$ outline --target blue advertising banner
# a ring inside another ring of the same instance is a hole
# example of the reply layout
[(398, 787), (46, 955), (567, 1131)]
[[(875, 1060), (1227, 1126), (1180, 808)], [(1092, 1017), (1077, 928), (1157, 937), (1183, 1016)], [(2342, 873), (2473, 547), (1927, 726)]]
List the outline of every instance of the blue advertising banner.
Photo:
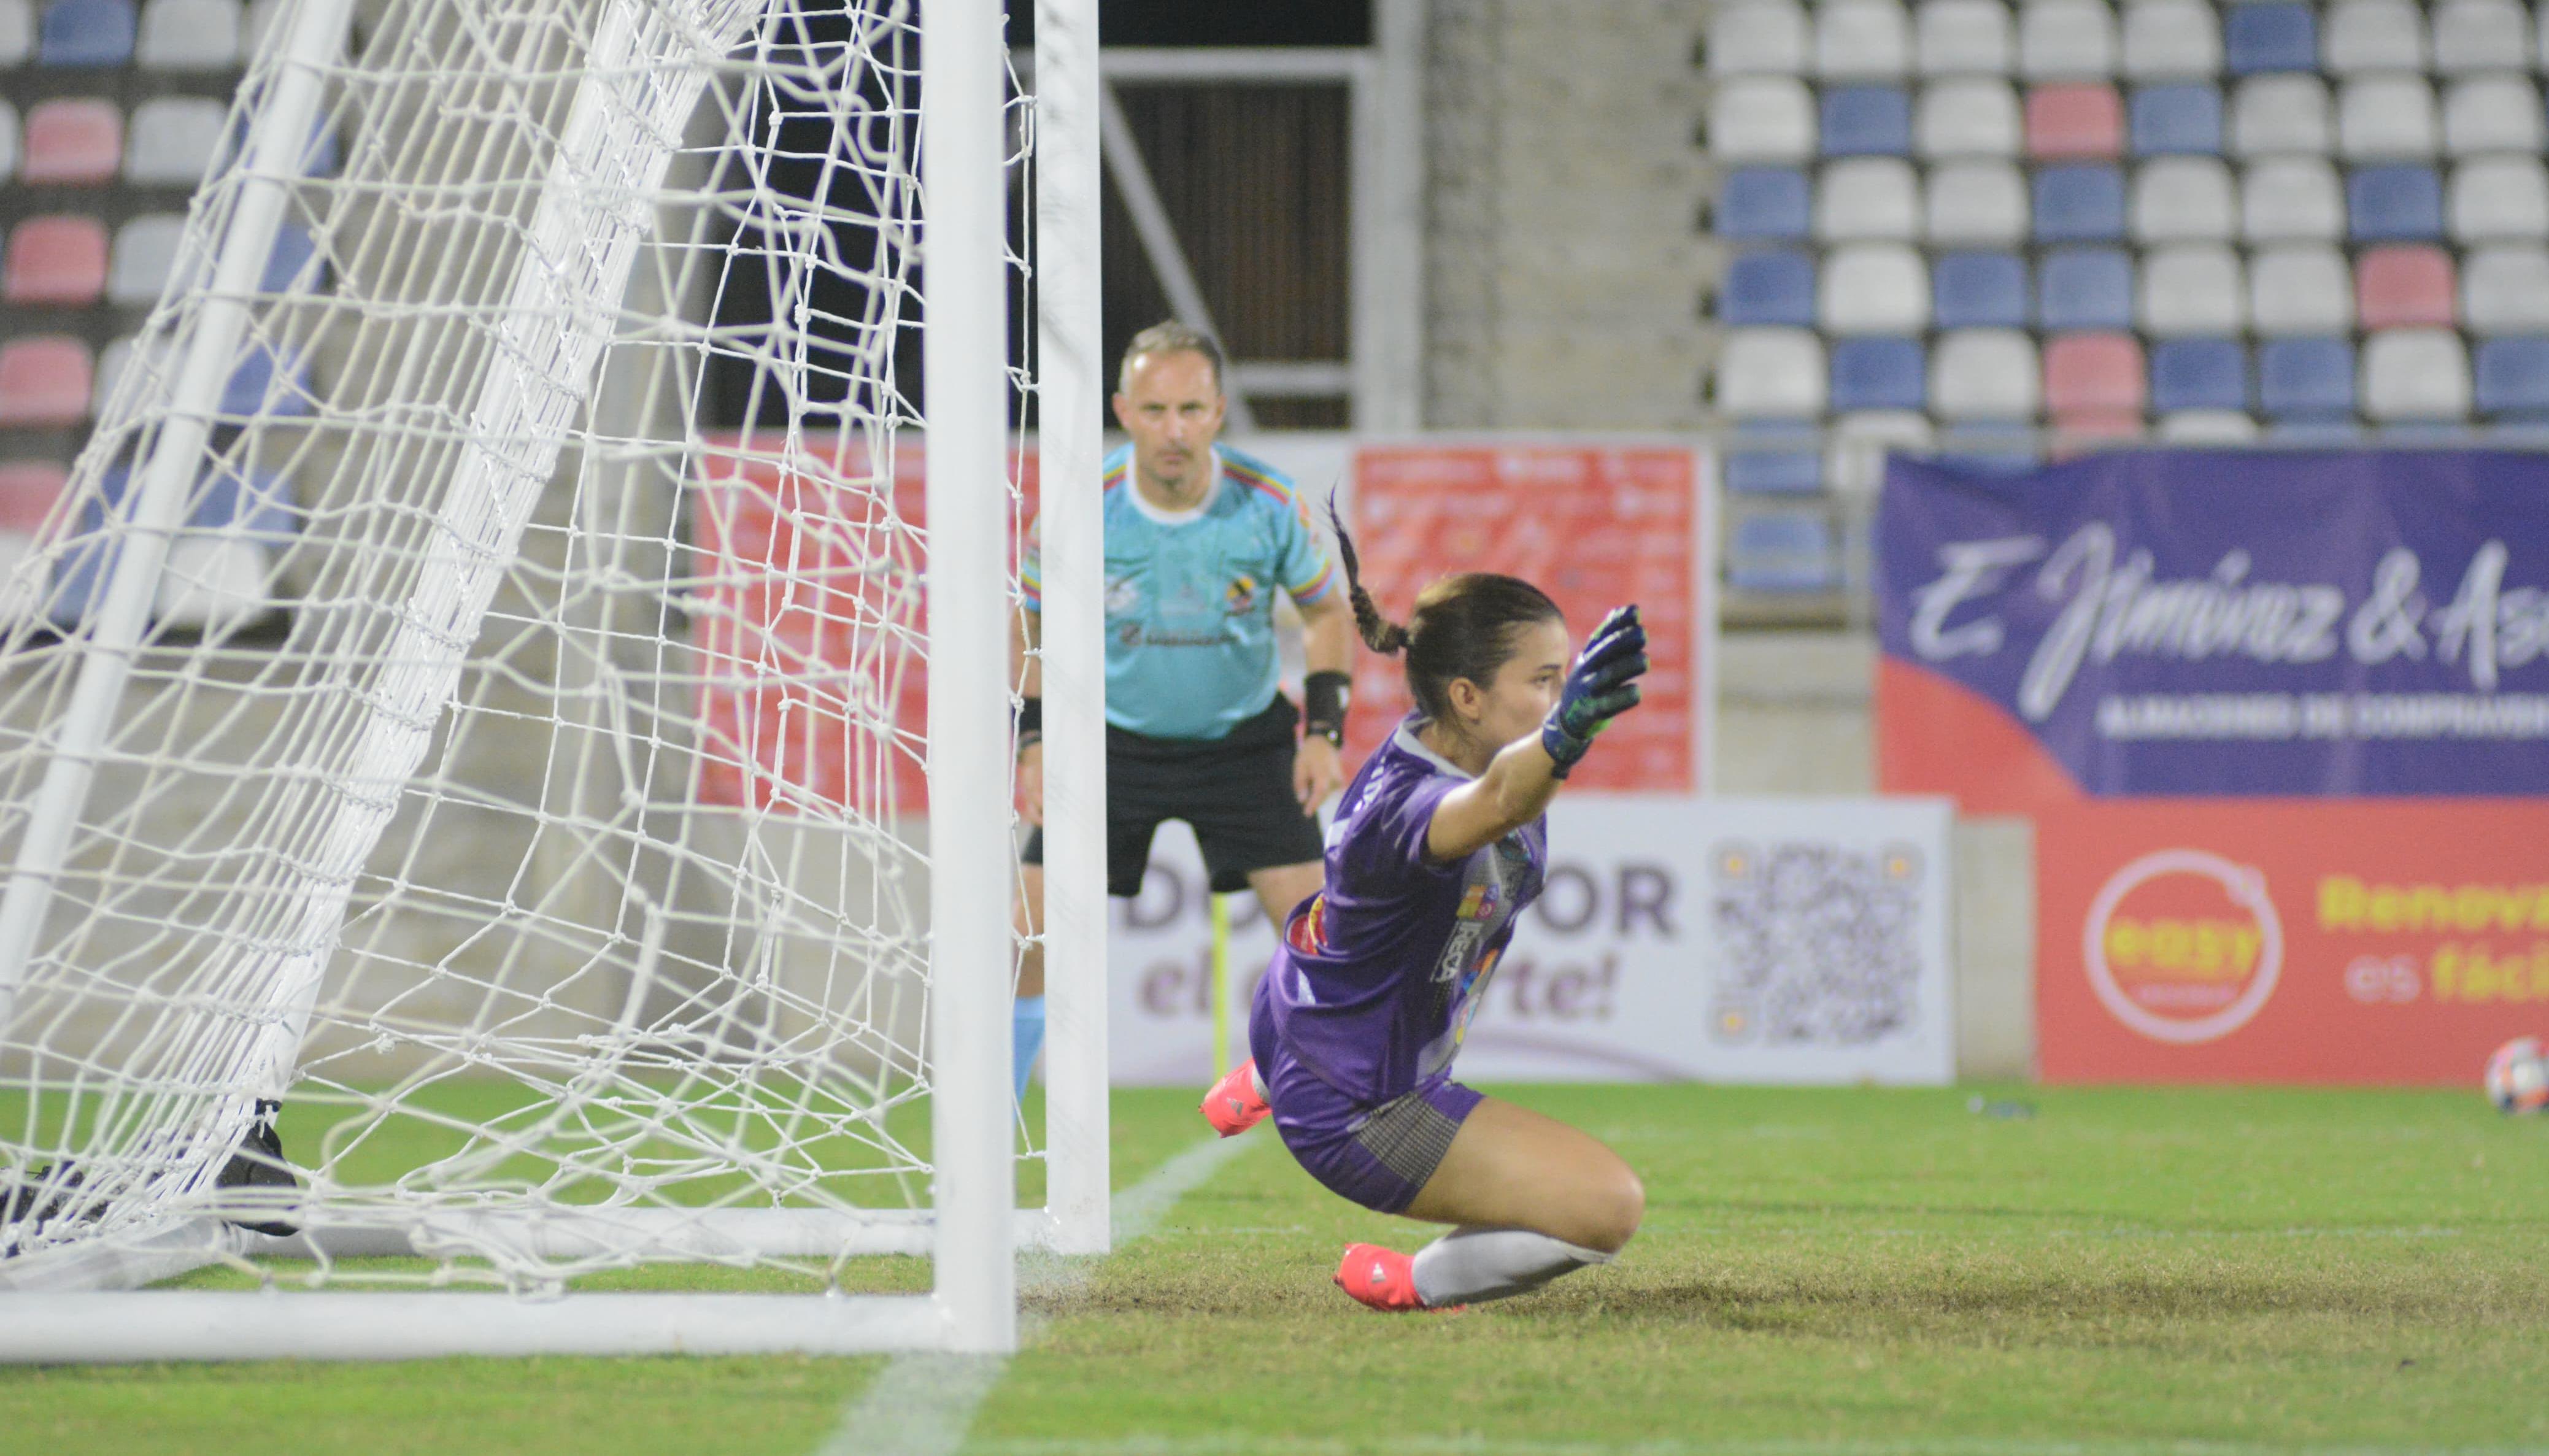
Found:
[(2549, 455), (2481, 451), (2250, 452), (2170, 450), (2100, 453), (2024, 475), (1972, 473), (1899, 458), (1889, 462), (1878, 517), (1875, 576), (1882, 650), (1879, 691), (1880, 784), (1888, 791), (1956, 793), (1970, 812), (2015, 811), (2077, 795), (2527, 795), (2549, 792)]

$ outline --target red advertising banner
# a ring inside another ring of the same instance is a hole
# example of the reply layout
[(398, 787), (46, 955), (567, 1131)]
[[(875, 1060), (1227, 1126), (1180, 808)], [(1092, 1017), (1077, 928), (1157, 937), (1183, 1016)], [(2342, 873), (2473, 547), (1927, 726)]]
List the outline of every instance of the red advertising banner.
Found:
[[(1578, 787), (1663, 793), (1699, 790), (1704, 754), (1704, 655), (1714, 614), (1707, 574), (1695, 564), (1709, 559), (1700, 470), (1687, 446), (1498, 443), (1367, 445), (1355, 452), (1355, 529), (1365, 584), (1387, 615), (1404, 621), (1421, 587), (1446, 574), (1478, 571), (1520, 576), (1555, 598), (1578, 640), (1613, 606), (1634, 600), (1650, 633), (1652, 663), (1642, 707), (1615, 723), (1570, 781)], [(1358, 653), (1347, 760), (1359, 764), (1411, 707), (1399, 660)]]
[(2516, 1034), (2549, 1034), (2549, 808), (2529, 800), (2179, 800), (2085, 801), (2038, 811), (2038, 1053), (2041, 1076), (2052, 1082), (2475, 1083), (2492, 1048)]

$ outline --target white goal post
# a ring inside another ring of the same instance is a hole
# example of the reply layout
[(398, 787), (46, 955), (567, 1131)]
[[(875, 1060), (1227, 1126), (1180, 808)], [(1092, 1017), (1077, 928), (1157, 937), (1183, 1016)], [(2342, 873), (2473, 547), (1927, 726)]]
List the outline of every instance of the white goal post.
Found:
[[(1032, 97), (1006, 71), (999, 0), (291, 0), (240, 93), (235, 137), (196, 201), (178, 265), (46, 531), (0, 601), (0, 1361), (1014, 1349), (1016, 1248), (1097, 1253), (1108, 1247), (1095, 0), (1038, 0)], [(1015, 552), (1031, 509), (1021, 428), (1039, 411), (1050, 1029), (1041, 1129), (1011, 1101)], [(642, 1269), (673, 1262), (732, 1268), (730, 1291), (648, 1292)], [(1041, 1164), (1044, 1205), (1018, 1208), (1019, 1169)], [(927, 1281), (870, 1263), (923, 1255)]]

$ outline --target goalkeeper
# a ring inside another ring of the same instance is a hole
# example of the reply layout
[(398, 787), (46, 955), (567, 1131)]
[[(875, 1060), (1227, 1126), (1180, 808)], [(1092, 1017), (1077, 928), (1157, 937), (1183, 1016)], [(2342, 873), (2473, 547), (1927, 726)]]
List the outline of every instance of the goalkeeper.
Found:
[[(1157, 826), (1178, 819), (1193, 828), (1214, 893), (1253, 889), (1274, 926), (1321, 885), (1319, 805), (1344, 783), (1341, 760), (1354, 627), (1327, 555), (1291, 483), (1274, 469), (1215, 442), (1226, 412), (1220, 348), (1202, 332), (1172, 321), (1136, 334), (1123, 358), (1111, 410), (1131, 441), (1108, 456), (1103, 471), (1106, 661), (1108, 893), (1126, 898), (1139, 893)], [(1042, 954), (1031, 947), (1021, 967), (1015, 1005), (1014, 1077), (1021, 1097), (1044, 1030)], [(1027, 659), (1017, 779), (1029, 822), (1041, 824), (1040, 669)], [(1274, 608), (1278, 589), (1294, 601), (1306, 626), (1304, 712), (1279, 691)], [(1025, 844), (1018, 921), (1030, 935), (1041, 921), (1044, 844), (1040, 827)], [(1039, 568), (1032, 526), (1021, 572), (1026, 607), (1019, 620), (1025, 647), (1039, 641)]]

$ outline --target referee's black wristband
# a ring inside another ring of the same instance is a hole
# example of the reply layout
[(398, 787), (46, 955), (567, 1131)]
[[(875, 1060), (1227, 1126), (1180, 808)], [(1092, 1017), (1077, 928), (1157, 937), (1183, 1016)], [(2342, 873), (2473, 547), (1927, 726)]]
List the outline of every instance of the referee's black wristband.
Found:
[(1328, 739), (1333, 745), (1342, 746), (1350, 699), (1351, 676), (1343, 672), (1323, 671), (1308, 674), (1304, 682), (1304, 733)]
[(1041, 741), (1042, 705), (1040, 696), (1029, 695), (1022, 698), (1016, 711), (1014, 729), (1017, 749), (1020, 753), (1027, 747)]

